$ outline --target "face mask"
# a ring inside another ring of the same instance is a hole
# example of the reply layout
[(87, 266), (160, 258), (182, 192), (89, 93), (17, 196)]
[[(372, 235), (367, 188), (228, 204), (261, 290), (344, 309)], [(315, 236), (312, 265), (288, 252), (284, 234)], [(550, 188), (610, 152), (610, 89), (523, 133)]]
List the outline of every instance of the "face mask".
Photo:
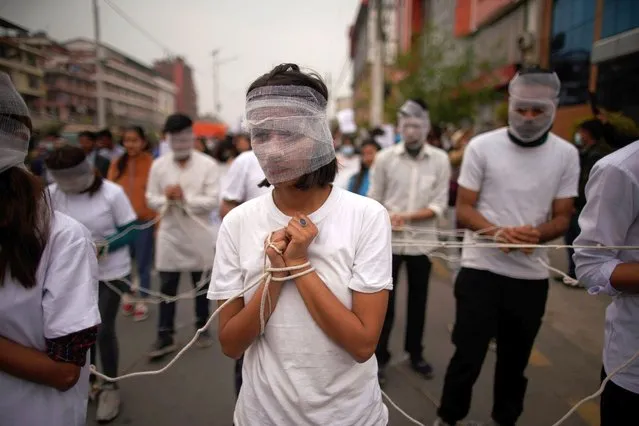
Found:
[(340, 148), (340, 152), (345, 156), (348, 157), (352, 157), (355, 153), (355, 151), (354, 146), (350, 145), (344, 145)]
[(574, 136), (574, 142), (575, 146), (579, 147), (583, 146), (583, 142), (581, 134), (578, 131)]
[(95, 179), (95, 173), (85, 174), (71, 179), (67, 178), (60, 178), (56, 179), (54, 175), (54, 180), (56, 181), (57, 185), (63, 193), (73, 194), (77, 194), (81, 193), (89, 188), (94, 183)]
[(190, 157), (195, 145), (195, 137), (193, 132), (191, 128), (189, 128), (177, 133), (168, 134), (167, 138), (172, 150), (174, 158), (177, 160), (185, 160)]
[(400, 117), (399, 124), (400, 133), (403, 140), (406, 145), (412, 148), (416, 148), (420, 146), (425, 142), (428, 131), (425, 120), (421, 118), (411, 117)]
[[(554, 120), (556, 108), (555, 103), (549, 100), (524, 100), (511, 96), (508, 115), (509, 121), (509, 129), (512, 134), (523, 143), (530, 143), (536, 141), (549, 131), (552, 126)], [(532, 118), (526, 117), (518, 111), (526, 109), (541, 110), (540, 114)]]

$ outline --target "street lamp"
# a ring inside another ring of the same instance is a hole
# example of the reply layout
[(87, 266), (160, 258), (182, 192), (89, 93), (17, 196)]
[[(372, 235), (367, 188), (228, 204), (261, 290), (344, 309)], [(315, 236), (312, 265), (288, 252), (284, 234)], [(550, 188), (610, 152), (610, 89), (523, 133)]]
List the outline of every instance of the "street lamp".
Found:
[(236, 61), (239, 58), (236, 56), (222, 60), (219, 60), (220, 49), (216, 49), (211, 52), (213, 59), (213, 86), (214, 92), (213, 96), (214, 104), (214, 111), (218, 118), (221, 110), (221, 104), (219, 98), (220, 93), (219, 86), (219, 69), (220, 65), (228, 64), (228, 63)]

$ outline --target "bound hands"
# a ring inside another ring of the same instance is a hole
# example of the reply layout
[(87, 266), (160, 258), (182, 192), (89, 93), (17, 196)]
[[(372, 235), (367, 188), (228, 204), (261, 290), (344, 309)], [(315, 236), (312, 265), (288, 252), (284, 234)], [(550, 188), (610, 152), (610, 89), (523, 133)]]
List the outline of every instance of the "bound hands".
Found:
[(268, 240), (265, 241), (266, 253), (272, 267), (279, 268), (302, 265), (308, 262), (308, 248), (318, 233), (318, 229), (306, 215), (300, 214), (296, 214), (289, 222), (288, 227), (273, 232), (271, 236), (271, 246), (268, 245)]
[[(523, 225), (525, 226), (513, 227), (504, 227), (499, 229), (494, 235), (495, 242), (509, 244), (539, 244), (540, 240), (540, 232), (531, 225)], [(514, 250), (519, 250), (525, 254), (529, 255), (533, 253), (534, 248), (519, 248), (501, 247), (500, 250), (505, 253), (508, 253)]]
[(166, 196), (168, 200), (178, 201), (183, 199), (183, 194), (182, 190), (180, 186), (176, 184), (177, 185), (170, 185), (165, 188), (165, 196)]

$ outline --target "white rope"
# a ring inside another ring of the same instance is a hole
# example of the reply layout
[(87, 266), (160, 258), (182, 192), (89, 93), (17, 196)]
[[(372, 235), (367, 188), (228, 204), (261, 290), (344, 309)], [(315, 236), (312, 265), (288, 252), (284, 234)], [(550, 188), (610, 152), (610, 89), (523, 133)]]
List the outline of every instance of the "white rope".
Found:
[[(227, 300), (214, 311), (204, 326), (197, 330), (193, 337), (175, 356), (166, 366), (157, 370), (135, 372), (116, 377), (110, 377), (98, 372), (94, 364), (90, 366), (91, 372), (96, 376), (109, 382), (115, 382), (134, 377), (157, 375), (166, 371), (190, 348), (194, 345), (201, 333), (208, 329), (213, 320), (223, 308), (236, 299), (263, 282), (264, 286), (260, 307), (260, 336), (264, 333), (266, 324), (265, 315), (265, 307), (267, 300), (269, 305), (269, 315), (272, 314), (269, 287), (271, 281), (279, 282), (297, 278), (314, 271), (309, 262), (299, 266), (282, 268), (264, 268), (264, 273), (258, 280)], [(595, 246), (554, 244), (510, 244), (495, 242), (466, 242), (393, 240), (393, 246), (430, 248), (434, 249), (443, 248), (486, 248), (535, 249), (539, 248), (552, 249), (572, 248), (579, 249), (639, 250), (639, 246), (609, 246), (599, 245)], [(597, 392), (583, 399), (576, 404), (558, 421), (552, 426), (559, 426), (563, 423), (584, 403), (601, 395), (607, 383), (616, 375), (639, 357), (639, 351), (606, 377)], [(175, 296), (170, 296), (141, 289), (161, 299), (160, 303), (164, 302), (169, 303), (185, 298), (196, 297), (199, 293), (186, 296), (202, 287), (199, 283), (194, 290)], [(434, 229), (427, 230), (410, 227), (402, 227), (402, 231), (457, 237), (464, 230), (448, 231), (441, 231)], [(135, 229), (145, 229), (157, 223), (166, 211), (166, 207), (156, 219), (141, 225), (134, 225), (113, 236), (107, 243)], [(420, 426), (426, 426), (412, 417), (398, 406), (385, 392), (381, 391), (382, 394), (391, 405), (395, 409), (413, 424)], [(537, 259), (540, 263), (550, 270), (562, 275), (565, 283), (572, 285), (578, 284), (578, 281), (570, 277), (563, 272), (549, 265), (541, 259)], [(435, 252), (429, 252), (428, 257), (439, 257), (450, 262), (458, 262), (460, 257), (454, 257)], [(300, 270), (308, 268), (296, 274), (281, 278), (273, 277), (274, 272), (288, 272)], [(484, 239), (483, 234), (498, 228), (493, 227), (473, 233), (475, 239)], [(211, 226), (206, 224), (185, 209), (192, 219), (207, 229)], [(266, 244), (281, 254), (280, 250), (270, 242), (270, 233)], [(123, 294), (109, 283), (104, 283), (114, 291)]]
[[(205, 325), (198, 329), (193, 337), (175, 356), (167, 365), (160, 369), (154, 370), (135, 372), (115, 377), (110, 377), (98, 371), (94, 365), (89, 366), (91, 373), (100, 378), (108, 382), (115, 382), (130, 378), (144, 376), (157, 375), (166, 371), (189, 349), (195, 344), (200, 334), (208, 329), (213, 321), (220, 311), (233, 301), (242, 296), (248, 291), (269, 279), (273, 272), (284, 272), (300, 270), (309, 266), (308, 264), (283, 268), (268, 268), (261, 277), (252, 284), (248, 286), (227, 300), (214, 311), (207, 321)], [(311, 272), (312, 268), (295, 275), (284, 278), (274, 278), (273, 281), (283, 281), (307, 274)], [(261, 322), (264, 320), (260, 318)]]

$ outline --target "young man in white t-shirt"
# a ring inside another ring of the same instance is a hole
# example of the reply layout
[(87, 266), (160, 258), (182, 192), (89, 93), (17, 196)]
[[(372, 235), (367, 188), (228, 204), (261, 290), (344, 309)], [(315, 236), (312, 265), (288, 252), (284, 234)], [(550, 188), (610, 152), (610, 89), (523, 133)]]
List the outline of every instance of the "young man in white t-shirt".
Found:
[[(550, 132), (555, 115), (560, 87), (556, 74), (538, 69), (522, 71), (514, 77), (509, 86), (509, 126), (474, 137), (467, 146), (461, 170), (456, 208), (459, 221), (467, 228), (464, 243), (476, 242), (475, 232), (479, 231), (499, 242), (510, 244), (540, 244), (562, 236), (567, 229), (573, 210), (573, 201), (578, 192), (579, 164), (578, 152), (574, 146)], [(485, 248), (465, 247), (462, 252), (462, 267), (455, 282), (456, 320), (452, 338), (456, 350), (447, 369), (437, 425), (454, 425), (468, 414), (473, 386), (480, 372), (490, 340), (497, 336), (497, 360), (494, 383), (493, 422), (501, 426), (513, 426), (522, 413), (527, 381), (524, 372), (544, 314), (548, 291), (548, 271), (541, 261), (548, 262), (545, 249)]]

